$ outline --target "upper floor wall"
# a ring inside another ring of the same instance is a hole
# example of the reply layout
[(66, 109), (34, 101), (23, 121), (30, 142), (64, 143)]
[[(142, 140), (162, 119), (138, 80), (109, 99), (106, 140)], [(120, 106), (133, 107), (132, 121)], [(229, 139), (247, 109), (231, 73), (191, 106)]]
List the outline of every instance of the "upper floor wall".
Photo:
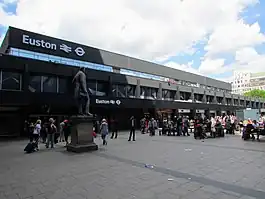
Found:
[[(206, 102), (224, 104), (233, 104), (233, 101), (237, 102), (240, 100), (244, 103), (243, 101), (255, 102), (259, 102), (259, 99), (247, 98), (237, 95), (233, 95), (223, 92), (216, 92), (207, 90), (200, 88), (195, 88), (179, 85), (171, 85), (165, 82), (161, 82), (142, 78), (137, 78), (120, 74), (104, 71), (87, 69), (87, 75), (88, 81), (92, 80), (93, 83), (89, 85), (100, 85), (100, 88), (108, 88), (108, 84), (118, 85), (119, 90), (126, 90), (128, 86), (135, 89), (135, 96), (142, 98), (141, 96), (149, 98), (155, 95), (154, 99), (162, 99), (177, 100)], [(16, 83), (21, 81), (22, 77), (18, 76), (27, 73), (33, 77), (34, 82), (37, 76), (39, 81), (46, 79), (50, 81), (50, 79), (45, 77), (52, 77), (53, 82), (66, 82), (62, 79), (68, 79), (71, 87), (71, 81), (77, 70), (77, 68), (61, 64), (30, 59), (12, 56), (4, 55), (0, 57), (0, 70), (2, 69), (4, 76), (0, 79), (5, 80), (5, 85), (10, 80), (16, 89), (28, 90), (27, 86), (22, 87), (22, 83), (20, 85)], [(19, 74), (11, 73), (6, 73), (9, 71), (18, 71)], [(9, 74), (15, 74), (16, 77), (10, 78)], [(2, 84), (1, 88), (6, 90), (6, 86)], [(42, 79), (38, 76), (45, 76)], [(52, 88), (56, 91), (56, 86)], [(216, 101), (214, 101), (214, 97), (216, 97)], [(136, 92), (137, 88), (138, 86), (138, 91)], [(95, 79), (97, 83), (95, 84)]]
[(43, 53), (63, 57), (78, 60), (111, 66), (117, 71), (121, 69), (128, 69), (133, 71), (137, 71), (155, 75), (157, 75), (175, 80), (179, 80), (183, 81), (188, 80), (198, 84), (210, 86), (224, 90), (228, 91), (232, 91), (231, 84), (199, 75), (197, 75), (179, 70), (170, 68), (160, 65), (114, 53), (99, 49), (86, 46), (63, 40), (50, 37), (19, 29), (10, 27), (7, 33), (7, 35), (3, 43), (6, 45), (2, 46), (5, 51), (12, 47), (15, 48), (28, 50), (30, 51)]

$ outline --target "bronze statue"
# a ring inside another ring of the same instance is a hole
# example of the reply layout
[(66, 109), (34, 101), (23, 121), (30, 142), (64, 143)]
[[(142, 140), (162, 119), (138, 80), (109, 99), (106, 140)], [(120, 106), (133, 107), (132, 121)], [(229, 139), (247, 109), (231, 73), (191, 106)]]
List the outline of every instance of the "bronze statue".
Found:
[(87, 89), (86, 79), (85, 68), (83, 67), (84, 68), (80, 68), (80, 69), (76, 74), (72, 81), (75, 86), (74, 93), (74, 97), (76, 101), (78, 109), (78, 114), (80, 115), (89, 116), (93, 115), (89, 112), (90, 98)]

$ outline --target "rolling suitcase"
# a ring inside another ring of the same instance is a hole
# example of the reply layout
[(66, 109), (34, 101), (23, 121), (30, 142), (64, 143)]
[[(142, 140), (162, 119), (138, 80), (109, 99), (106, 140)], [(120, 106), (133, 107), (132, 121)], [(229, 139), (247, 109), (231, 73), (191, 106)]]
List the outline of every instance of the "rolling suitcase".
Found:
[(32, 153), (36, 151), (37, 145), (37, 144), (33, 142), (29, 142), (31, 143), (28, 143), (24, 149), (25, 152), (28, 153)]

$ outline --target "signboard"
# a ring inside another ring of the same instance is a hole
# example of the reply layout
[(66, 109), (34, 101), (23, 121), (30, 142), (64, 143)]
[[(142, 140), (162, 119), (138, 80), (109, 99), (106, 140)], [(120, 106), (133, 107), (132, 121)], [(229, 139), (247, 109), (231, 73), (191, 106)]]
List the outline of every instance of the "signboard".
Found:
[(45, 54), (63, 57), (72, 59), (77, 60), (91, 62), (100, 64), (104, 64), (100, 53), (98, 49), (79, 44), (68, 41), (63, 40), (27, 31), (11, 27), (10, 26), (9, 33), (9, 46), (14, 48), (26, 50), (34, 52), (44, 53)]
[(196, 113), (205, 113), (205, 110), (198, 110), (197, 108)]
[(216, 111), (215, 110), (211, 110), (208, 112), (212, 113), (216, 113)]
[(118, 107), (121, 103), (121, 101), (119, 100), (108, 100), (100, 99), (96, 99), (95, 102), (96, 104), (105, 105), (118, 105)]

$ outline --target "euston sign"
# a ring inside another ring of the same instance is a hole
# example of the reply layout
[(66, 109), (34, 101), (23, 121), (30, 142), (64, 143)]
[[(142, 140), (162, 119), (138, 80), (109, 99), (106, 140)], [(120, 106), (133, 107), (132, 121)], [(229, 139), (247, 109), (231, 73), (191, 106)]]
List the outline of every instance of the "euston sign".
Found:
[(73, 51), (77, 56), (81, 57), (85, 55), (85, 53), (84, 49), (80, 47), (76, 47), (75, 49), (72, 49), (72, 47), (62, 43), (62, 45), (61, 43), (58, 48), (58, 45), (59, 44), (52, 43), (48, 41), (46, 41), (42, 39), (31, 38), (29, 35), (23, 34), (22, 37), (22, 43), (28, 45), (51, 50), (56, 51), (57, 49), (64, 52), (65, 53), (69, 54), (70, 53)]
[(121, 104), (121, 101), (119, 100), (106, 100), (96, 99), (96, 104), (111, 105), (116, 105), (114, 104), (119, 105)]

